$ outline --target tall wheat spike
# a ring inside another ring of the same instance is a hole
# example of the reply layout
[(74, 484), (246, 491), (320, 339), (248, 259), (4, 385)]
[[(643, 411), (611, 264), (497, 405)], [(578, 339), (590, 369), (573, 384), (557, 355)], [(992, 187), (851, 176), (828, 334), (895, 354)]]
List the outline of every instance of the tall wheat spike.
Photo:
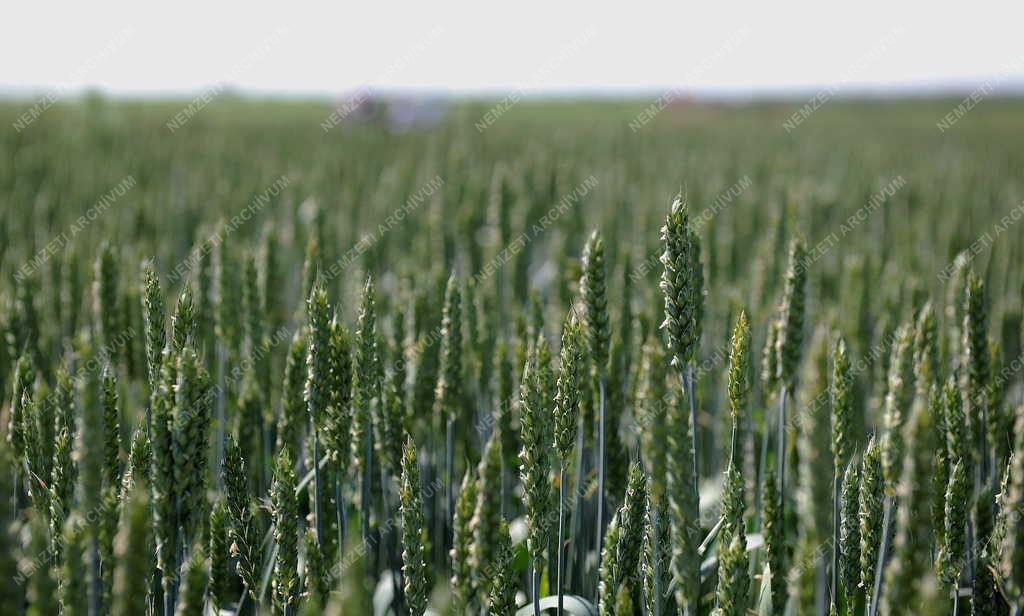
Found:
[(307, 304), (308, 326), (309, 330), (307, 360), (307, 374), (304, 393), (313, 442), (314, 502), (314, 527), (319, 545), (324, 546), (322, 513), (320, 509), (320, 498), (322, 493), (320, 463), (320, 436), (328, 410), (330, 393), (329, 386), (331, 347), (329, 317), (326, 290), (322, 283), (316, 283), (309, 297)]
[(692, 615), (699, 614), (700, 581), (699, 576), (700, 561), (696, 554), (700, 541), (699, 499), (696, 487), (693, 450), (692, 425), (681, 395), (675, 394), (669, 404), (667, 413), (668, 435), (666, 445), (668, 502), (670, 515), (673, 545), (672, 554), (672, 569), (675, 585), (676, 602)]
[(277, 547), (273, 573), (273, 593), (276, 610), (285, 615), (291, 614), (297, 605), (299, 592), (298, 571), (298, 504), (296, 496), (296, 479), (290, 453), (286, 450), (282, 450), (275, 460), (274, 479), (271, 490), (271, 496), (273, 519), (273, 537)]
[(427, 533), (423, 517), (421, 489), (416, 449), (410, 436), (406, 442), (403, 452), (400, 492), (400, 509), (402, 528), (402, 569), (406, 606), (412, 616), (423, 616), (426, 611), (429, 589), (427, 555), (429, 551)]
[(608, 428), (606, 414), (606, 382), (610, 349), (610, 322), (607, 293), (607, 278), (604, 243), (601, 234), (595, 229), (585, 245), (581, 261), (582, 275), (580, 285), (584, 314), (583, 319), (588, 348), (597, 376), (599, 392), (596, 461), (598, 475), (596, 533), (595, 545), (599, 548), (598, 569), (601, 561), (600, 547), (604, 530), (604, 503), (606, 496), (607, 449), (606, 442)]
[(452, 609), (455, 614), (465, 614), (468, 609), (473, 608), (476, 602), (471, 555), (473, 536), (471, 524), (474, 509), (477, 499), (477, 485), (472, 472), (468, 468), (464, 475), (454, 511), (452, 547), (450, 551), (452, 566), (451, 586), (453, 591), (453, 604)]
[(639, 611), (639, 593), (642, 583), (640, 566), (640, 560), (645, 525), (644, 518), (647, 496), (647, 480), (638, 463), (633, 463), (630, 468), (627, 488), (623, 504), (615, 515), (617, 526), (614, 535), (610, 531), (604, 547), (605, 555), (602, 561), (600, 584), (601, 604), (608, 613), (621, 614), (614, 596), (623, 586), (633, 589), (627, 597), (627, 605)]
[(521, 431), (523, 447), (520, 453), (520, 474), (524, 491), (524, 497), (528, 526), (527, 544), (533, 567), (532, 591), (535, 616), (539, 616), (540, 573), (546, 566), (550, 524), (548, 519), (551, 509), (551, 488), (549, 482), (550, 458), (547, 454), (550, 425), (548, 402), (543, 396), (543, 377), (535, 351), (524, 369), (520, 395)]
[(368, 278), (364, 286), (355, 338), (354, 353), (352, 447), (360, 478), (360, 490), (361, 526), (363, 543), (368, 546), (370, 527), (370, 506), (373, 458), (373, 415), (375, 406), (381, 402), (381, 370), (376, 325), (375, 289), (372, 279)]

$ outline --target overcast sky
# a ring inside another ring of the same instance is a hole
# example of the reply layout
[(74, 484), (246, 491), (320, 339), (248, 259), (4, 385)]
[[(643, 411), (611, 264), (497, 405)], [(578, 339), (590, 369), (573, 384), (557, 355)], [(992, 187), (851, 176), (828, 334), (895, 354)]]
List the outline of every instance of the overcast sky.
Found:
[(1024, 3), (983, 1), (947, 5), (925, 1), (831, 3), (827, 2), (757, 3), (753, 8), (715, 0), (699, 2), (406, 2), (282, 2), (267, 10), (252, 2), (210, 0), (166, 3), (132, 2), (72, 3), (14, 2), (5, 7), (0, 39), (0, 88), (7, 90), (77, 89), (93, 86), (118, 94), (190, 93), (223, 84), (249, 91), (298, 94), (337, 94), (365, 87), (388, 91), (407, 89), (463, 93), (606, 91), (611, 92), (677, 88), (685, 92), (761, 93), (830, 86), (839, 91), (873, 87), (955, 85), (966, 90), (989, 82), (1004, 88), (1023, 82), (1024, 40), (1020, 32)]

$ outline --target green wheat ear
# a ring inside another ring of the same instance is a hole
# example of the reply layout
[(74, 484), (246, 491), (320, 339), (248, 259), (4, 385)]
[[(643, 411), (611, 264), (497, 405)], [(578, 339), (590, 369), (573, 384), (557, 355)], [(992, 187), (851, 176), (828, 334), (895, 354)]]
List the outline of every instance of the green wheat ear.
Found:
[(515, 597), (516, 592), (515, 583), (517, 575), (513, 567), (513, 560), (515, 552), (511, 544), (511, 539), (507, 522), (502, 520), (497, 534), (498, 540), (493, 557), (493, 564), (491, 577), (489, 581), (490, 590), (488, 594), (488, 613), (493, 616), (515, 616), (517, 607)]
[(35, 378), (35, 370), (31, 358), (28, 354), (23, 354), (18, 358), (15, 368), (13, 383), (13, 390), (6, 439), (10, 446), (16, 462), (20, 464), (24, 460), (26, 452), (26, 420), (23, 402), (26, 392), (30, 391)]
[(907, 326), (899, 329), (899, 334), (893, 347), (888, 378), (888, 390), (883, 418), (883, 434), (881, 444), (882, 463), (887, 492), (893, 492), (902, 476), (903, 459), (906, 447), (903, 434), (905, 422), (914, 397), (913, 346), (913, 330)]
[(699, 307), (695, 301), (703, 293), (697, 279), (700, 273), (694, 270), (695, 250), (699, 249), (692, 241), (693, 237), (689, 229), (688, 206), (679, 195), (673, 202), (665, 224), (661, 229), (663, 252), (660, 258), (663, 268), (660, 285), (664, 298), (665, 318), (660, 327), (666, 331), (668, 346), (672, 353), (672, 365), (680, 369), (693, 358), (699, 341), (698, 329)]
[(857, 593), (857, 589), (860, 579), (860, 535), (859, 518), (860, 466), (856, 460), (852, 460), (848, 465), (844, 474), (841, 492), (841, 512), (839, 576), (849, 609), (849, 613), (853, 613), (853, 606)]
[(745, 542), (741, 534), (735, 534), (724, 550), (720, 553), (719, 562), (719, 576), (717, 594), (719, 605), (719, 613), (723, 616), (744, 616), (748, 615), (749, 593), (749, 587), (748, 560)]
[(315, 529), (308, 527), (304, 535), (305, 567), (305, 591), (306, 603), (312, 604), (319, 608), (326, 604), (329, 593), (329, 574), (326, 570), (326, 563), (325, 556), (317, 542)]
[(668, 436), (667, 423), (666, 366), (663, 346), (658, 338), (650, 335), (643, 348), (637, 397), (638, 420), (643, 457), (650, 479), (650, 491), (653, 499), (664, 501), (666, 490), (666, 444)]
[[(780, 498), (774, 469), (770, 468), (766, 471), (762, 494), (763, 503), (762, 524), (762, 533), (764, 538), (765, 552), (765, 559), (772, 572), (778, 572), (785, 571), (785, 564), (787, 557), (787, 547)], [(771, 604), (778, 607), (774, 613), (781, 613), (786, 601), (787, 591), (785, 584), (776, 582), (771, 584)]]
[(582, 396), (583, 366), (583, 337), (581, 328), (576, 319), (570, 316), (566, 318), (562, 332), (559, 372), (557, 381), (554, 412), (555, 418), (554, 432), (556, 449), (560, 457), (561, 468), (567, 467), (571, 459), (573, 449), (576, 443), (579, 409)]
[(549, 481), (550, 457), (547, 453), (550, 441), (548, 404), (543, 395), (542, 372), (538, 365), (537, 353), (534, 353), (524, 369), (520, 395), (521, 434), (523, 445), (520, 455), (520, 473), (523, 484), (528, 527), (528, 548), (535, 567), (538, 571), (543, 569), (546, 562), (550, 525), (546, 520), (551, 511), (552, 490)]
[[(286, 447), (293, 452), (299, 451), (299, 435), (305, 419), (306, 406), (305, 401), (305, 386), (307, 378), (306, 356), (307, 341), (302, 328), (296, 330), (289, 346), (285, 361), (285, 372), (282, 386), (281, 401), (281, 410), (277, 424), (277, 441), (276, 448), (279, 450)], [(344, 450), (344, 456), (347, 460), (349, 451), (347, 446)]]
[(750, 332), (746, 312), (741, 311), (737, 320), (731, 341), (729, 370), (728, 375), (728, 394), (733, 430), (730, 464), (738, 468), (743, 468), (742, 452), (740, 436), (743, 423), (742, 416), (746, 414), (750, 387), (749, 375), (750, 369)]
[(273, 592), (274, 602), (278, 609), (287, 614), (297, 604), (299, 588), (298, 577), (298, 503), (296, 493), (296, 478), (289, 452), (285, 449), (277, 456), (271, 490), (271, 498), (273, 518), (273, 536), (277, 549), (273, 572)]
[(965, 547), (966, 529), (968, 513), (968, 499), (969, 487), (965, 466), (962, 460), (957, 460), (952, 469), (946, 493), (945, 522), (945, 540), (939, 551), (936, 561), (936, 567), (939, 578), (943, 584), (955, 590), (966, 560)]
[(470, 550), (470, 565), (479, 584), (481, 597), (486, 597), (491, 591), (488, 570), (497, 565), (496, 559), (500, 548), (500, 534), (503, 521), (501, 510), (502, 456), (502, 448), (499, 434), (493, 432), (485, 447), (483, 455), (477, 468), (478, 483), (475, 506), (470, 526), (473, 534), (473, 539)]
[(605, 258), (604, 242), (599, 232), (595, 230), (585, 245), (582, 257), (582, 268), (583, 272), (580, 282), (580, 287), (584, 309), (584, 322), (590, 356), (599, 373), (603, 374), (606, 369), (609, 357), (610, 331), (607, 290), (607, 276)]
[(364, 469), (367, 465), (365, 442), (371, 432), (372, 424), (371, 406), (379, 400), (381, 391), (380, 366), (376, 325), (376, 309), (375, 290), (372, 279), (368, 278), (364, 287), (355, 336), (353, 382), (353, 409), (352, 446), (359, 469)]
[(307, 377), (305, 383), (304, 395), (311, 424), (314, 430), (322, 429), (328, 402), (329, 392), (327, 388), (329, 384), (330, 335), (329, 314), (326, 290), (322, 283), (316, 283), (309, 297), (307, 304), (308, 325), (309, 329), (307, 361)]
[[(144, 482), (140, 481), (127, 497), (121, 528), (114, 541), (116, 569), (113, 576), (113, 598), (112, 614), (128, 616), (146, 613), (148, 605), (149, 578), (142, 573), (151, 570), (152, 531), (149, 493)], [(69, 543), (66, 554), (69, 558), (80, 555), (81, 546), (73, 547)], [(68, 587), (67, 592), (74, 590)], [(76, 566), (74, 561), (71, 566)]]
[(830, 390), (830, 398), (832, 409), (832, 450), (837, 476), (846, 467), (851, 454), (851, 450), (854, 438), (853, 427), (853, 379), (845, 339), (840, 337), (836, 342), (833, 354), (833, 372)]
[[(77, 616), (86, 616), (89, 612), (88, 604), (89, 588), (87, 567), (83, 566), (88, 557), (86, 548), (88, 541), (87, 533), (81, 531), (86, 522), (78, 513), (72, 513), (66, 521), (62, 530), (63, 556), (58, 593), (61, 613)], [(115, 595), (121, 601), (145, 601), (148, 590), (148, 581), (137, 575), (133, 575), (130, 580), (142, 586), (137, 593), (130, 595), (120, 592)], [(135, 554), (144, 556), (146, 571), (150, 566), (150, 545), (140, 540), (133, 543), (131, 551), (125, 549), (123, 554)], [(144, 521), (133, 526), (142, 533), (151, 527)], [(145, 614), (145, 606), (142, 611), (121, 610), (119, 614)], [(119, 588), (115, 574), (115, 588)], [(128, 519), (137, 520), (137, 514)], [(137, 548), (135, 543), (139, 546), (145, 545), (145, 548)], [(120, 588), (124, 588), (125, 584), (121, 583)], [(115, 611), (121, 609), (115, 606)]]
[(789, 266), (786, 274), (783, 298), (780, 311), (779, 330), (776, 344), (778, 379), (791, 390), (795, 381), (800, 360), (804, 335), (807, 271), (807, 256), (803, 243), (799, 240), (794, 240), (791, 245), (789, 255)]
[(175, 616), (202, 616), (205, 608), (205, 600), (209, 577), (206, 562), (201, 549), (192, 549), (192, 556), (183, 566)]
[(474, 509), (477, 499), (477, 486), (471, 470), (466, 469), (454, 510), (452, 547), (450, 551), (452, 566), (451, 586), (453, 593), (453, 612), (461, 615), (475, 602), (471, 554), (473, 539), (471, 524)]
[(719, 539), (719, 545), (726, 547), (720, 555), (718, 589), (719, 605), (725, 614), (741, 616), (746, 614), (750, 582), (748, 571), (748, 559), (746, 551), (746, 540), (744, 514), (746, 507), (744, 495), (744, 479), (737, 467), (732, 465), (726, 470), (723, 491), (723, 523)]
[(457, 418), (464, 402), (463, 397), (464, 373), (463, 356), (462, 315), (462, 300), (457, 278), (453, 274), (449, 279), (446, 286), (441, 331), (440, 371), (435, 395), (436, 415), (446, 421)]
[(209, 591), (211, 601), (216, 611), (228, 604), (230, 550), (228, 510), (223, 499), (218, 499), (214, 504), (211, 510), (209, 524), (209, 546), (210, 568)]
[(258, 579), (261, 559), (259, 533), (248, 491), (248, 479), (240, 448), (229, 435), (225, 447), (225, 455), (222, 470), (222, 480), (225, 490), (228, 515), (230, 522), (231, 553), (237, 560), (237, 571), (253, 600), (257, 600), (259, 590)]
[(1018, 407), (1014, 433), (1015, 437), (1014, 450), (1007, 467), (1007, 472), (1000, 500), (999, 523), (1001, 530), (997, 547), (998, 551), (997, 568), (1002, 585), (1011, 604), (1019, 604), (1024, 598), (1024, 524), (1021, 524), (1021, 517), (1024, 513), (1024, 407)]
[(880, 445), (872, 438), (865, 451), (862, 462), (859, 510), (860, 526), (860, 586), (869, 596), (874, 585), (876, 563), (881, 541), (884, 486)]
[(762, 367), (761, 378), (762, 404), (766, 405), (771, 395), (775, 390), (778, 383), (778, 356), (776, 352), (776, 348), (780, 329), (780, 325), (778, 319), (773, 319), (769, 324), (766, 337), (765, 344), (762, 351)]
[(406, 442), (403, 452), (400, 488), (400, 510), (402, 525), (401, 533), (402, 553), (402, 568), (406, 605), (412, 616), (421, 616), (425, 613), (430, 589), (428, 578), (428, 567), (426, 559), (429, 549), (422, 508), (422, 498), (416, 449), (410, 436)]
[[(647, 495), (646, 485), (647, 479), (639, 464), (635, 462), (629, 468), (628, 482), (623, 504), (613, 519), (613, 523), (618, 523), (614, 537), (610, 530), (606, 537), (600, 579), (601, 605), (609, 606), (614, 604), (614, 595), (622, 586), (629, 586), (638, 592), (642, 585), (640, 562), (645, 526), (645, 515)], [(639, 594), (630, 597), (629, 603), (639, 609)]]
[(671, 584), (671, 541), (668, 509), (665, 498), (657, 498), (649, 492), (648, 497), (642, 560), (643, 584), (646, 610), (649, 615), (662, 614), (665, 601), (664, 595)]
[(688, 409), (680, 392), (673, 392), (667, 411), (668, 438), (666, 444), (668, 501), (673, 539), (672, 569), (676, 587), (677, 604), (681, 606), (688, 603), (691, 607), (691, 614), (698, 610), (700, 580), (699, 576), (700, 560), (696, 553), (701, 540), (699, 522), (699, 499), (696, 489), (693, 464), (692, 431)]

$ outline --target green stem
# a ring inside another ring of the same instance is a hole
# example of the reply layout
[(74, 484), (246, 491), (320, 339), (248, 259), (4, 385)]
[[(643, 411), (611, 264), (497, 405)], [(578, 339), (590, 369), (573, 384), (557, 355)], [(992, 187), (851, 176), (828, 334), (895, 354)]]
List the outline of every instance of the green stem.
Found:
[(567, 475), (564, 462), (560, 469), (559, 492), (559, 513), (557, 551), (557, 595), (558, 605), (557, 612), (558, 616), (562, 616), (563, 612), (563, 581), (565, 548), (564, 543), (564, 516), (565, 484)]
[(536, 562), (533, 567), (532, 582), (532, 592), (534, 612), (534, 616), (541, 616), (540, 609), (540, 599), (539, 595), (540, 581), (540, 574), (536, 564)]
[(597, 514), (596, 521), (596, 539), (597, 565), (596, 570), (600, 572), (601, 562), (601, 551), (604, 528), (604, 514), (603, 507), (604, 503), (605, 487), (606, 446), (605, 442), (606, 422), (606, 391), (604, 374), (600, 374), (599, 379), (599, 392), (598, 453), (598, 489), (596, 497)]

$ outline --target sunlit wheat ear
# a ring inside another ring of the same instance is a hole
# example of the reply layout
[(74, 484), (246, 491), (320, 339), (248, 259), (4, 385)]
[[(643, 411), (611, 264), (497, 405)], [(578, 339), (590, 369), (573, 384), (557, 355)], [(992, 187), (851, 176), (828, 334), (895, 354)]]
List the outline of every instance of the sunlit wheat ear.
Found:
[(735, 325), (731, 341), (730, 350), (727, 393), (729, 401), (730, 414), (732, 421), (732, 436), (730, 464), (739, 469), (743, 468), (741, 434), (748, 403), (750, 386), (749, 376), (750, 370), (751, 338), (748, 320), (745, 311), (741, 311)]
[(880, 447), (873, 437), (865, 451), (862, 462), (859, 502), (860, 534), (860, 586), (869, 598), (874, 586), (877, 558), (882, 538), (882, 528), (884, 485)]
[(601, 604), (607, 606), (615, 605), (615, 593), (623, 586), (630, 586), (637, 595), (629, 595), (629, 604), (639, 612), (639, 592), (642, 585), (640, 562), (645, 525), (644, 521), (647, 496), (647, 479), (638, 463), (633, 463), (630, 467), (626, 493), (621, 507), (615, 516), (617, 526), (614, 536), (610, 530), (605, 541), (600, 581)]
[(671, 585), (671, 541), (668, 508), (664, 497), (656, 498), (649, 490), (646, 514), (642, 560), (644, 603), (648, 614), (664, 614), (665, 594)]
[(674, 200), (661, 232), (663, 251), (660, 258), (663, 268), (660, 285), (664, 298), (665, 317), (660, 327), (665, 330), (669, 348), (672, 353), (672, 365), (681, 370), (694, 356), (698, 339), (697, 330), (698, 308), (695, 301), (702, 291), (697, 289), (696, 273), (693, 268), (695, 246), (691, 241), (689, 226), (688, 206), (680, 195)]
[(280, 611), (287, 614), (297, 605), (299, 592), (298, 571), (298, 503), (296, 493), (296, 478), (291, 458), (287, 450), (282, 450), (275, 461), (273, 482), (271, 488), (271, 499), (273, 523), (273, 537), (277, 548), (272, 580), (274, 603)]
[(906, 447), (903, 432), (914, 394), (913, 357), (913, 333), (910, 327), (903, 326), (893, 346), (888, 379), (888, 393), (886, 397), (883, 421), (883, 434), (881, 444), (882, 463), (887, 492), (893, 492), (902, 475), (903, 458)]
[(315, 530), (311, 528), (307, 528), (303, 538), (305, 560), (304, 581), (306, 602), (301, 606), (305, 609), (318, 608), (326, 604), (329, 591), (327, 565), (324, 555), (317, 542)]
[(1010, 459), (1000, 498), (999, 523), (1000, 533), (993, 535), (998, 541), (997, 553), (999, 557), (996, 563), (1000, 580), (1011, 605), (1019, 605), (1024, 598), (1024, 526), (1021, 522), (1021, 516), (1024, 511), (1024, 407), (1018, 407), (1014, 433), (1014, 453)]
[(951, 461), (948, 446), (949, 434), (942, 386), (932, 383), (929, 388), (927, 396), (930, 416), (933, 424), (934, 437), (933, 441), (935, 448), (932, 454), (930, 504), (931, 527), (934, 531), (936, 544), (941, 545), (944, 539), (944, 524), (945, 490), (948, 484)]
[(494, 616), (514, 616), (517, 608), (515, 596), (516, 592), (516, 586), (515, 582), (517, 575), (513, 567), (513, 559), (515, 552), (511, 544), (511, 539), (507, 522), (502, 520), (497, 534), (498, 540), (494, 557), (493, 572), (490, 577), (488, 599), (488, 613)]
[(230, 523), (231, 553), (237, 560), (236, 569), (252, 599), (256, 600), (259, 592), (259, 570), (261, 559), (257, 522), (254, 518), (251, 497), (248, 491), (248, 481), (244, 462), (239, 446), (228, 436), (222, 471), (222, 481), (225, 490), (228, 515)]
[(15, 461), (20, 464), (24, 460), (26, 452), (26, 429), (27, 421), (23, 402), (26, 392), (29, 392), (35, 380), (35, 369), (31, 357), (27, 354), (23, 354), (18, 358), (15, 368), (11, 401), (6, 438), (11, 448)]
[(351, 439), (353, 388), (352, 340), (348, 330), (341, 321), (336, 312), (330, 323), (329, 354), (329, 392), (325, 426), (325, 440), (340, 473), (345, 474), (348, 468)]
[(945, 540), (940, 547), (936, 562), (937, 573), (944, 586), (955, 591), (959, 585), (958, 581), (964, 567), (966, 558), (966, 550), (965, 546), (967, 519), (969, 514), (967, 500), (969, 492), (968, 478), (962, 459), (953, 464), (946, 493), (945, 524)]
[[(841, 505), (839, 579), (849, 607), (855, 600), (860, 579), (860, 533), (859, 518), (860, 466), (857, 460), (853, 460), (848, 464), (844, 474), (841, 492)], [(854, 612), (851, 607), (849, 613)]]
[(547, 452), (550, 447), (550, 431), (548, 401), (543, 398), (540, 372), (535, 355), (528, 362), (523, 374), (523, 380), (520, 390), (520, 414), (522, 443), (520, 473), (523, 484), (528, 526), (528, 544), (531, 557), (537, 570), (541, 570), (546, 564), (550, 524), (546, 520), (551, 508), (551, 489), (549, 481), (550, 457)]
[(411, 615), (421, 616), (425, 613), (430, 589), (426, 557), (429, 552), (429, 548), (423, 515), (421, 489), (416, 449), (410, 436), (403, 449), (402, 470), (399, 494), (400, 498), (402, 561), (402, 568), (406, 605)]
[(584, 363), (582, 330), (576, 319), (570, 316), (566, 318), (563, 328), (554, 412), (555, 416), (554, 435), (554, 443), (560, 458), (560, 463), (563, 468), (568, 465), (576, 442), (579, 408), (582, 395), (582, 387)]

